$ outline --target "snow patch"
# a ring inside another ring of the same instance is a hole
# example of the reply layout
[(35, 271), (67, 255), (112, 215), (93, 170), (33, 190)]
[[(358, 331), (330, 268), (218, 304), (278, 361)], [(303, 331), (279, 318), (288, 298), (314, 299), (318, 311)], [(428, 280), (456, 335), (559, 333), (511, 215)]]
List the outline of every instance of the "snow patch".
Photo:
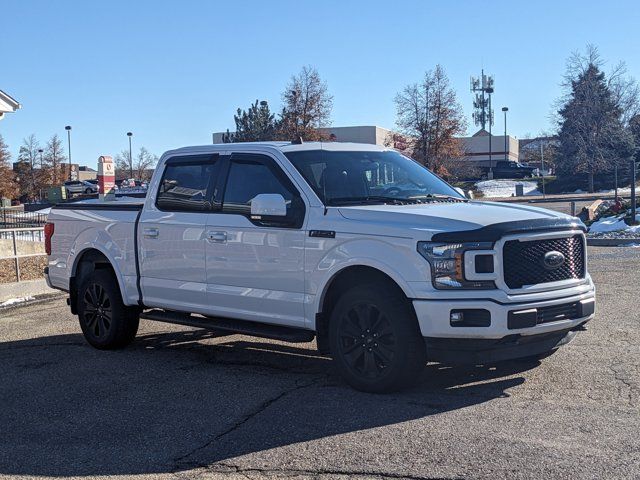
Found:
[[(605, 217), (601, 218), (592, 224), (589, 229), (589, 233), (602, 233), (623, 231), (629, 233), (640, 233), (640, 225), (631, 226), (626, 224), (624, 221), (624, 214), (619, 216)], [(640, 222), (640, 215), (636, 215), (636, 220)]]
[(515, 195), (516, 185), (521, 184), (523, 185), (523, 191), (524, 195), (541, 195), (537, 188), (538, 188), (537, 182), (527, 181), (501, 180), (486, 180), (475, 183), (476, 189), (482, 193), (483, 197), (490, 198), (510, 197)]
[(0, 308), (5, 307), (11, 306), (12, 305), (29, 301), (34, 300), (34, 297), (30, 296), (26, 297), (22, 297), (12, 298), (0, 303)]

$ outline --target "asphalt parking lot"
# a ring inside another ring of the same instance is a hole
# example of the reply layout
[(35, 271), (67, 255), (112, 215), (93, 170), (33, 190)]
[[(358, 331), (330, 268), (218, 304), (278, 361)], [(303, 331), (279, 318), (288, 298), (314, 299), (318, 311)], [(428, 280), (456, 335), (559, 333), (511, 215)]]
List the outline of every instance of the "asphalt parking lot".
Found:
[(87, 346), (63, 298), (0, 312), (0, 476), (86, 477), (119, 475), (143, 478), (268, 478), (279, 475), (297, 478), (640, 478), (640, 331), (639, 294), (640, 248), (590, 248), (590, 269), (598, 288), (598, 314), (587, 332), (580, 333), (574, 342), (539, 364), (510, 363), (497, 367), (447, 368), (429, 364), (418, 387), (393, 395), (370, 395), (351, 390), (333, 372), (330, 361), (307, 347), (233, 336), (214, 339), (208, 332), (144, 321), (135, 344), (122, 351), (97, 351)]

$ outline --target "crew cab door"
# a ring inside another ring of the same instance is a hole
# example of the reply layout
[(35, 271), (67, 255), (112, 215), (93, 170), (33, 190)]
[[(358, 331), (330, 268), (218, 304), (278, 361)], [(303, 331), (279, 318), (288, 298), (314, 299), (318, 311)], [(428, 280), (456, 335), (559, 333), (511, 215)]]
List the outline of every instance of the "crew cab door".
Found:
[(176, 156), (167, 160), (157, 191), (148, 193), (154, 196), (145, 204), (138, 228), (141, 287), (145, 306), (204, 313), (207, 308), (205, 250), (205, 235), (207, 220), (212, 208), (214, 192), (220, 165), (218, 154)]
[[(268, 155), (235, 153), (227, 158), (224, 164), (221, 211), (208, 216), (206, 237), (207, 291), (211, 314), (270, 323), (302, 327), (304, 323), (304, 250), (305, 232), (302, 228), (305, 214), (305, 206), (300, 193), (274, 159)], [(260, 193), (282, 194), (287, 203), (287, 215), (283, 217), (260, 217), (251, 215), (251, 200)]]

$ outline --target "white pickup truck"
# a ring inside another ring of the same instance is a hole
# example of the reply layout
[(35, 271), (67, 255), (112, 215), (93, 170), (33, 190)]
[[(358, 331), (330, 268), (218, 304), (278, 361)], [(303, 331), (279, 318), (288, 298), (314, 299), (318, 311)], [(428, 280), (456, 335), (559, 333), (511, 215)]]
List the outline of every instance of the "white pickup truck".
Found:
[(542, 358), (567, 342), (595, 315), (595, 287), (587, 271), (585, 226), (575, 218), (533, 207), (468, 200), (455, 189), (417, 163), (392, 150), (364, 144), (268, 142), (215, 145), (181, 148), (162, 155), (144, 199), (66, 203), (52, 209), (45, 231), (48, 265), (45, 272), (49, 286), (69, 292), (70, 311), (79, 316), (81, 329), (90, 345), (102, 349), (123, 347), (134, 340), (140, 318), (206, 328), (222, 334), (238, 333), (295, 342), (316, 342), (320, 353), (330, 353), (339, 372), (356, 389), (378, 392), (394, 391), (413, 382), (427, 362), (488, 364), (518, 358)]

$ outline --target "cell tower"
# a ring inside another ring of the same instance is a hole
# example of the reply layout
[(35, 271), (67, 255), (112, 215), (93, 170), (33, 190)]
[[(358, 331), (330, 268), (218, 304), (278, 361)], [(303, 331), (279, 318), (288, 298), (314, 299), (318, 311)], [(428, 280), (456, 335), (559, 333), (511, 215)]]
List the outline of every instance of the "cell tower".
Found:
[(471, 92), (476, 94), (473, 104), (475, 110), (472, 117), (476, 126), (480, 126), (485, 131), (488, 123), (489, 127), (489, 132), (494, 122), (494, 117), (491, 105), (491, 95), (494, 91), (494, 79), (492, 75), (485, 75), (483, 69), (480, 77), (476, 77), (472, 76), (470, 80)]

